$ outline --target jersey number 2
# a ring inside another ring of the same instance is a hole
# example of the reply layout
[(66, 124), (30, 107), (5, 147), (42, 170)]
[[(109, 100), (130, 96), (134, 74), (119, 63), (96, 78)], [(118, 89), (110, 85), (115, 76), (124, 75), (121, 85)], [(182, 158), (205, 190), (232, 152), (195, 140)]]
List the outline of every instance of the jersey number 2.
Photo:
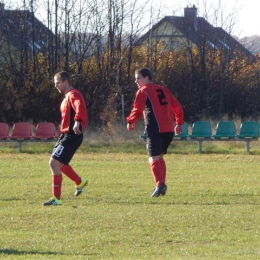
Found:
[(157, 94), (158, 92), (158, 97), (160, 105), (163, 105), (161, 106), (166, 105), (169, 103), (166, 101), (165, 102), (165, 98), (166, 98), (164, 93), (163, 90), (159, 89), (156, 89)]

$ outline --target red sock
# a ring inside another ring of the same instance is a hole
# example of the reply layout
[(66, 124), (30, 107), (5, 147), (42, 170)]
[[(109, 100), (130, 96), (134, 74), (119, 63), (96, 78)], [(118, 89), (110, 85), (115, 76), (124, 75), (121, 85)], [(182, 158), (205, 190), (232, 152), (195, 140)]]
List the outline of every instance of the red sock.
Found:
[(153, 160), (150, 162), (150, 166), (151, 172), (152, 174), (157, 187), (161, 185), (163, 182), (163, 178), (162, 173), (161, 164), (159, 160)]
[(73, 169), (70, 165), (64, 165), (61, 167), (61, 171), (70, 179), (74, 182), (76, 186), (80, 184), (81, 183), (81, 179), (80, 177)]
[(52, 192), (53, 196), (54, 196), (59, 200), (60, 200), (61, 194), (62, 178), (62, 174), (58, 174), (60, 175), (52, 175)]
[(166, 167), (165, 160), (162, 158), (160, 158), (159, 161), (161, 165), (162, 175), (163, 181), (165, 184), (166, 178)]

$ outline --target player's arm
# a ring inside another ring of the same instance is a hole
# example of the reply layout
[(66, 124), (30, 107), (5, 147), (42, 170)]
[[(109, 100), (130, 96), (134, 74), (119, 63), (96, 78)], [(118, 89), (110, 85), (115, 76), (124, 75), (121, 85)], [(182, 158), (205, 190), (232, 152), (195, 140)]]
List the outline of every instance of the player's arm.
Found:
[(127, 123), (127, 127), (128, 131), (130, 131), (134, 130), (135, 126), (135, 123), (138, 118), (143, 115), (143, 113), (145, 105), (146, 99), (146, 95), (143, 91), (139, 90), (138, 90), (136, 94), (135, 101), (134, 99), (133, 107), (131, 111), (129, 116), (126, 119)]
[(178, 100), (171, 94), (171, 108), (174, 115), (176, 121), (176, 125), (174, 131), (177, 135), (182, 133), (183, 129), (182, 130), (182, 126), (184, 123), (184, 114), (182, 106)]
[(71, 103), (73, 108), (75, 112), (74, 120), (75, 122), (73, 128), (73, 132), (74, 130), (75, 134), (80, 134), (81, 132), (80, 128), (84, 128), (88, 118), (87, 113), (85, 101), (80, 93), (74, 93), (71, 97)]
[(178, 100), (171, 94), (171, 108), (173, 113), (175, 117), (176, 123), (178, 125), (183, 125), (184, 123), (184, 114), (182, 106)]

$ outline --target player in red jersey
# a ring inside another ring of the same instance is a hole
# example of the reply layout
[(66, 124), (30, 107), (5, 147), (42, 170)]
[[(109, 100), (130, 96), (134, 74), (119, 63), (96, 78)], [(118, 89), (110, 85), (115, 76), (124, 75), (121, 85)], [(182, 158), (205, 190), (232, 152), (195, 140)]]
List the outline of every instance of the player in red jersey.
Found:
[(86, 104), (82, 95), (78, 90), (74, 89), (71, 85), (70, 75), (66, 71), (62, 71), (55, 74), (54, 79), (55, 87), (60, 93), (65, 95), (60, 107), (62, 119), (61, 118), (60, 130), (61, 134), (54, 147), (49, 163), (52, 174), (52, 193), (53, 197), (48, 201), (43, 203), (44, 206), (55, 205), (53, 206), (62, 205), (61, 198), (62, 174), (63, 173), (74, 182), (76, 187), (75, 196), (80, 195), (84, 187), (87, 185), (88, 181), (86, 178), (81, 178), (73, 169), (69, 164), (73, 156), (83, 141), (83, 133), (82, 131), (86, 126), (88, 118)]
[(147, 138), (147, 149), (150, 167), (156, 186), (151, 196), (156, 197), (166, 194), (167, 186), (165, 182), (166, 178), (166, 165), (163, 157), (167, 152), (167, 150), (173, 138), (174, 132), (179, 135), (182, 131), (182, 126), (184, 122), (184, 118), (182, 106), (176, 98), (172, 94), (169, 89), (152, 83), (152, 75), (150, 70), (146, 68), (142, 68), (135, 71), (135, 81), (138, 87), (132, 109), (130, 114), (127, 118), (127, 129), (130, 131), (134, 130), (136, 120), (144, 114), (144, 119)]

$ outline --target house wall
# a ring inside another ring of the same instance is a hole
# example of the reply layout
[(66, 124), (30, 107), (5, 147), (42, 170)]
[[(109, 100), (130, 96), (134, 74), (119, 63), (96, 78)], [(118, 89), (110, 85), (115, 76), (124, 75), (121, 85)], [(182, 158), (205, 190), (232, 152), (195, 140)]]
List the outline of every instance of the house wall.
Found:
[(0, 38), (2, 39), (0, 45), (0, 64), (3, 68), (4, 64), (10, 64), (11, 60), (14, 62), (18, 62), (20, 58), (20, 50), (13, 45), (7, 40), (5, 38), (1, 33), (1, 30), (0, 33)]
[(189, 47), (193, 47), (194, 43), (187, 39), (187, 37), (182, 33), (171, 23), (167, 21), (163, 21), (159, 26), (154, 29), (152, 29), (151, 34), (146, 37), (141, 41), (141, 45), (145, 45), (149, 44), (150, 45), (155, 46), (159, 41), (163, 43), (166, 49), (171, 51), (178, 48)]

